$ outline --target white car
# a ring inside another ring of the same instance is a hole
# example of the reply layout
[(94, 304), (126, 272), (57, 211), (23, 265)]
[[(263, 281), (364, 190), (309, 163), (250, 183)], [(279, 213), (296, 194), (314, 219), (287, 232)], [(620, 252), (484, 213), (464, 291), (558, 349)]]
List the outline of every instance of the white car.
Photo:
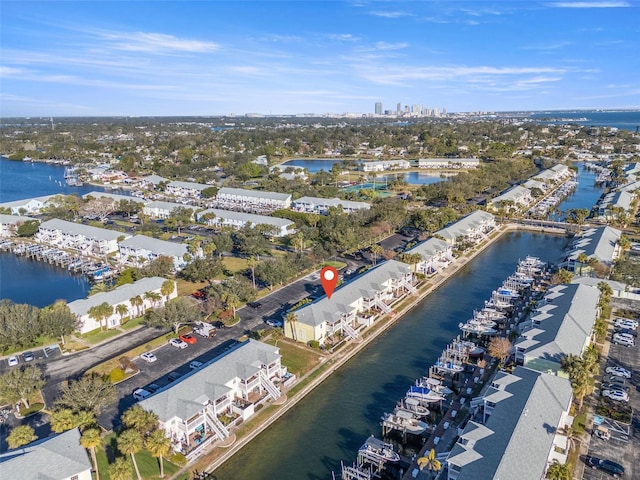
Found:
[(607, 367), (605, 371), (607, 372), (605, 373), (612, 375), (629, 379), (631, 378), (631, 372), (625, 368), (616, 366), (617, 367)]
[(623, 346), (628, 347), (633, 347), (635, 346), (635, 342), (632, 338), (616, 336), (614, 334), (612, 341), (614, 344)]
[(140, 358), (143, 360), (149, 363), (153, 363), (153, 362), (157, 361), (157, 357), (151, 352), (146, 352), (142, 354), (141, 353)]
[(139, 401), (151, 395), (151, 392), (141, 388), (137, 388), (133, 393), (133, 396), (135, 400)]
[(12, 366), (16, 366), (19, 364), (19, 360), (17, 356), (10, 356), (7, 361), (8, 361), (8, 365), (11, 367)]
[(619, 318), (614, 321), (614, 326), (618, 328), (624, 328), (632, 330), (636, 330), (638, 327), (638, 322), (635, 320)]
[(177, 338), (174, 338), (169, 341), (169, 344), (177, 348), (182, 349), (189, 347), (187, 346), (189, 345), (185, 342)]
[(620, 390), (604, 390), (601, 395), (612, 400), (626, 402), (630, 401), (629, 400), (629, 396), (627, 392)]
[(272, 327), (279, 328), (283, 327), (282, 322), (275, 320), (269, 319), (265, 321), (266, 324)]
[(203, 364), (202, 362), (196, 361), (191, 361), (189, 365), (190, 369), (196, 369), (200, 368)]

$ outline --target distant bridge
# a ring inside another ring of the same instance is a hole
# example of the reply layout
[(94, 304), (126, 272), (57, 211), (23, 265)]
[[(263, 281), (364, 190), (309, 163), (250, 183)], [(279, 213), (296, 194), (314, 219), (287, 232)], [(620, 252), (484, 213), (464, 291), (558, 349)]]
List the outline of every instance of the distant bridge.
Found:
[(589, 224), (577, 225), (572, 223), (556, 221), (532, 219), (514, 218), (505, 218), (499, 220), (502, 222), (532, 227), (538, 229), (561, 230), (566, 232), (575, 233), (582, 228), (589, 228), (593, 226)]

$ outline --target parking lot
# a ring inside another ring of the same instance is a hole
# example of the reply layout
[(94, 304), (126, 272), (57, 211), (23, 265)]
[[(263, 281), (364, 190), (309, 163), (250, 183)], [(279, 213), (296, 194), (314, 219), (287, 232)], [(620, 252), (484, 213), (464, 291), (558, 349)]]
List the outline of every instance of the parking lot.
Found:
[[(596, 435), (592, 435), (589, 448), (589, 455), (604, 459), (609, 459), (622, 465), (625, 469), (624, 478), (640, 479), (640, 422), (636, 413), (640, 410), (640, 346), (627, 347), (611, 343), (606, 366), (619, 366), (631, 371), (632, 377), (625, 382), (629, 389), (629, 405), (633, 411), (632, 419), (630, 427), (623, 424), (618, 425), (614, 422), (609, 423), (608, 427), (612, 437), (608, 440), (603, 440)], [(586, 467), (584, 471), (583, 480), (595, 480), (611, 478), (608, 473)], [(597, 383), (594, 398), (598, 399), (600, 392)], [(624, 429), (629, 432), (628, 440), (625, 439)], [(610, 330), (609, 339), (612, 332)]]

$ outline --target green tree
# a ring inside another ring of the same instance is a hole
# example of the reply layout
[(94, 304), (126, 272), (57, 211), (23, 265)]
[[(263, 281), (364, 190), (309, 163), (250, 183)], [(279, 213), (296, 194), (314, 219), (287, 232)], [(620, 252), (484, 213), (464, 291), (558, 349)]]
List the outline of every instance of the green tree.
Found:
[(38, 230), (40, 223), (38, 220), (28, 220), (19, 225), (16, 232), (19, 237), (32, 237)]
[(565, 269), (560, 269), (557, 273), (553, 275), (552, 279), (552, 283), (557, 284), (564, 284), (569, 283), (572, 281), (573, 277), (573, 273)]
[(181, 228), (182, 228), (192, 222), (193, 214), (193, 209), (186, 207), (179, 206), (173, 209), (168, 217), (165, 221), (165, 226), (172, 228), (176, 228), (179, 235), (181, 232)]
[(167, 280), (162, 284), (161, 288), (161, 292), (160, 292), (165, 298), (165, 302), (169, 300), (169, 296), (174, 293), (175, 287), (175, 283), (171, 280)]
[(144, 298), (152, 303), (154, 307), (156, 306), (158, 301), (162, 298), (160, 294), (154, 291), (148, 291), (144, 293)]
[(50, 418), (50, 426), (52, 431), (58, 433), (70, 430), (77, 427), (76, 423), (77, 419), (74, 411), (68, 408), (57, 408), (51, 413)]
[(99, 472), (97, 460), (96, 455), (96, 448), (102, 445), (103, 442), (99, 430), (92, 428), (93, 429), (88, 429), (83, 432), (80, 439), (80, 444), (85, 448), (89, 450), (91, 455), (93, 465), (95, 473), (95, 480), (99, 480)]
[(133, 463), (136, 474), (138, 480), (142, 480), (136, 460), (135, 455), (137, 453), (143, 448), (143, 439), (141, 435), (137, 430), (131, 429), (127, 429), (120, 433), (117, 439), (118, 448), (123, 455), (130, 455)]
[(201, 196), (204, 198), (212, 198), (216, 196), (219, 190), (218, 187), (213, 186), (205, 188), (201, 192)]
[(553, 463), (549, 467), (546, 474), (546, 478), (552, 480), (571, 480), (571, 471), (569, 465), (559, 463), (557, 459), (554, 459)]
[(294, 312), (290, 312), (286, 315), (285, 320), (285, 324), (289, 326), (291, 333), (292, 338), (296, 341), (297, 341), (297, 337), (296, 330), (297, 332), (296, 324), (298, 320), (297, 316)]
[(106, 330), (106, 321), (113, 313), (113, 306), (112, 306), (106, 302), (101, 303), (92, 307), (88, 310), (88, 316), (99, 322), (101, 329)]
[(141, 315), (140, 311), (140, 307), (143, 305), (144, 301), (140, 295), (138, 295), (129, 299), (129, 303), (134, 307), (136, 308), (137, 316)]
[(110, 480), (132, 480), (132, 475), (130, 463), (124, 458), (120, 457), (115, 459), (114, 463), (110, 464), (108, 469), (109, 475)]
[(146, 410), (138, 404), (136, 404), (124, 412), (122, 416), (122, 421), (125, 427), (137, 430), (144, 438), (154, 429), (158, 427), (158, 416), (154, 413)]
[(29, 400), (46, 384), (42, 372), (38, 366), (31, 365), (26, 367), (13, 369), (0, 376), (0, 397), (9, 402), (13, 403), (21, 401), (26, 409), (30, 407)]
[(79, 319), (73, 314), (64, 300), (60, 300), (51, 305), (40, 310), (39, 315), (40, 323), (42, 327), (42, 334), (54, 337), (60, 337), (63, 345), (65, 342), (64, 336), (70, 334), (79, 328)]
[(99, 415), (103, 407), (109, 404), (115, 403), (117, 399), (117, 394), (116, 387), (110, 381), (95, 373), (84, 374), (80, 379), (68, 383), (62, 387), (56, 405), (63, 408), (67, 408), (72, 409), (75, 413), (83, 410), (92, 412), (96, 415)]
[(376, 265), (378, 257), (384, 253), (384, 248), (381, 246), (377, 244), (373, 244), (369, 249), (372, 255), (373, 259), (373, 265)]
[(152, 456), (159, 459), (160, 471), (160, 478), (164, 478), (164, 464), (163, 459), (171, 452), (171, 442), (169, 438), (165, 436), (164, 430), (156, 429), (150, 433), (145, 442), (145, 446)]
[(16, 427), (15, 427), (7, 437), (6, 440), (8, 445), (10, 449), (15, 449), (28, 444), (36, 440), (37, 438), (34, 430), (31, 426), (27, 425), (21, 425)]
[(124, 304), (119, 304), (115, 306), (115, 311), (120, 317), (120, 322), (122, 323), (124, 317), (128, 312), (129, 311), (128, 307)]
[(581, 252), (576, 259), (579, 264), (579, 274), (582, 275), (584, 265), (589, 263), (589, 257), (583, 252)]

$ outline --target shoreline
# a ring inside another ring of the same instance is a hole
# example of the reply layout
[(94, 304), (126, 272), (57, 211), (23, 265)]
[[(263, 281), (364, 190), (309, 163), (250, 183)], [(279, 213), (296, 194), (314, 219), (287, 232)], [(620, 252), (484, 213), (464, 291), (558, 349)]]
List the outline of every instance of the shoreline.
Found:
[[(306, 377), (312, 375), (320, 369), (325, 368), (323, 372), (292, 397), (288, 397), (284, 404), (275, 412), (252, 430), (244, 437), (236, 443), (226, 448), (224, 453), (204, 467), (204, 471), (213, 472), (288, 412), (324, 381), (366, 347), (381, 334), (401, 320), (403, 316), (419, 304), (428, 296), (443, 285), (477, 256), (507, 233), (522, 230), (529, 230), (540, 233), (555, 234), (559, 233), (537, 229), (530, 229), (525, 226), (508, 223), (501, 225), (491, 234), (489, 238), (470, 252), (464, 254), (442, 272), (437, 274), (425, 281), (427, 288), (419, 290), (419, 294), (415, 298), (405, 297), (404, 301), (411, 300), (408, 304), (397, 310), (397, 314), (392, 317), (387, 317), (379, 327), (369, 331), (369, 335), (363, 336), (363, 341), (337, 354), (335, 358), (330, 358), (308, 373)], [(175, 474), (176, 475), (190, 468), (186, 467)], [(330, 369), (324, 366), (330, 364)]]

